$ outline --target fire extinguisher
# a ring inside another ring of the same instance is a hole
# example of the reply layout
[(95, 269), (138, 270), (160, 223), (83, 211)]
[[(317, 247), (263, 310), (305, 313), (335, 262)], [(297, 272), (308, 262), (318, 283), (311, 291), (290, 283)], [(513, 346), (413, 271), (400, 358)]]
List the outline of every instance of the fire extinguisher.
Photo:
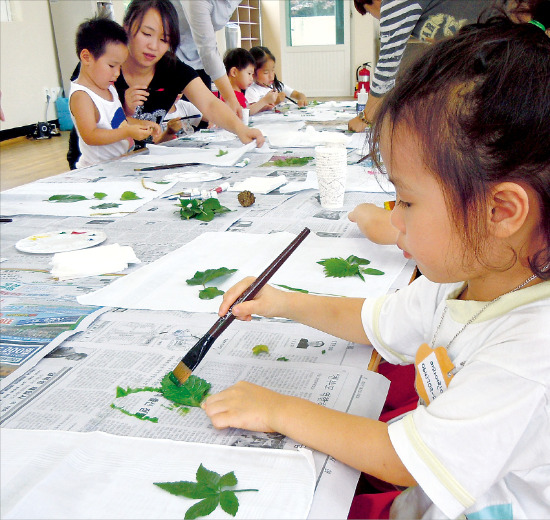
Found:
[(370, 62), (367, 62), (358, 67), (356, 71), (356, 87), (354, 97), (357, 98), (358, 93), (363, 87), (367, 93), (370, 91), (370, 72), (369, 68), (370, 66)]

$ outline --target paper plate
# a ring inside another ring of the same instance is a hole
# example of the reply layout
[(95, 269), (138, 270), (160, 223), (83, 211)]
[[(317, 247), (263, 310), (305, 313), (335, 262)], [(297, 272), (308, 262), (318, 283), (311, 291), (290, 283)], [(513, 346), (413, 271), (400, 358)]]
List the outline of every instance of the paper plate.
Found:
[(105, 233), (101, 231), (94, 231), (78, 229), (74, 230), (62, 230), (32, 235), (20, 240), (15, 244), (15, 248), (22, 252), (33, 253), (53, 253), (77, 250), (95, 246), (105, 241), (107, 237)]
[(201, 172), (192, 172), (184, 173), (184, 172), (169, 174), (164, 176), (162, 180), (169, 181), (175, 181), (198, 182), (204, 182), (216, 180), (223, 178), (223, 173), (217, 172), (199, 171)]

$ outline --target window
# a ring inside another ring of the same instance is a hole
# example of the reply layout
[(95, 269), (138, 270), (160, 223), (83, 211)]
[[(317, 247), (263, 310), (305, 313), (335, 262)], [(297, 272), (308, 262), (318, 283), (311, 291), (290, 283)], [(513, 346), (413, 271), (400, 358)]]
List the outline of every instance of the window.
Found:
[(287, 45), (292, 47), (314, 45), (339, 45), (344, 43), (344, 0), (286, 0)]

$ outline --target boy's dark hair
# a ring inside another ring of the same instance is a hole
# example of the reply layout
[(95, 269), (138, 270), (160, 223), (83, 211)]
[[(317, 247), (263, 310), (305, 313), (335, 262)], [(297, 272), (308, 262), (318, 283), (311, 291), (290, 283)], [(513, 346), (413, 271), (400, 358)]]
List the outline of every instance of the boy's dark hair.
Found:
[(79, 25), (77, 30), (75, 42), (77, 55), (80, 59), (80, 53), (86, 48), (96, 60), (105, 53), (107, 44), (112, 43), (121, 43), (127, 46), (128, 40), (126, 32), (118, 23), (108, 18), (99, 16), (88, 20)]
[(372, 5), (373, 1), (374, 0), (354, 0), (354, 4), (355, 8), (361, 15), (365, 15), (368, 11), (364, 8), (364, 4)]
[[(550, 279), (550, 269), (544, 270), (550, 259), (550, 40), (542, 29), (530, 23), (514, 23), (505, 16), (491, 18), (484, 23), (467, 25), (455, 36), (432, 45), (402, 76), (392, 91), (386, 95), (376, 115), (371, 140), (372, 159), (382, 168), (379, 154), (381, 133), (389, 128), (390, 136), (404, 128), (417, 139), (424, 163), (440, 183), (451, 215), (466, 244), (479, 260), (483, 260), (487, 243), (486, 214), (487, 202), (494, 184), (509, 181), (529, 186), (536, 195), (540, 215), (539, 230), (545, 245), (528, 259), (533, 272), (543, 279)], [(550, 14), (550, 0), (543, 0), (546, 7), (535, 16), (546, 20)], [(517, 251), (512, 251), (511, 263), (517, 259)]]
[(235, 66), (238, 70), (242, 70), (251, 65), (255, 66), (255, 60), (251, 53), (247, 50), (243, 48), (234, 48), (227, 51), (224, 56), (223, 60), (227, 74)]
[[(250, 49), (250, 53), (253, 57), (255, 61), (255, 71), (262, 68), (269, 59), (276, 62), (276, 58), (268, 48), (264, 46), (255, 46)], [(277, 91), (282, 92), (283, 85), (278, 79), (275, 74), (274, 81), (274, 85)]]
[(149, 9), (153, 9), (157, 10), (161, 17), (165, 37), (167, 38), (169, 43), (171, 52), (175, 53), (180, 43), (179, 21), (177, 12), (175, 8), (169, 0), (132, 0), (126, 10), (123, 22), (124, 26), (128, 32), (133, 31), (134, 36), (139, 31), (144, 17)]

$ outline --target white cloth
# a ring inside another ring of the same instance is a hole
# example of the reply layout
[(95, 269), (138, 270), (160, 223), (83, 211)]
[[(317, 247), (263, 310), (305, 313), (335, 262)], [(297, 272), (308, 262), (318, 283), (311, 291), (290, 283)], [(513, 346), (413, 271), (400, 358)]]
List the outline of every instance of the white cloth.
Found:
[(108, 273), (117, 273), (127, 269), (129, 263), (142, 263), (136, 256), (131, 246), (120, 246), (118, 243), (105, 246), (99, 246), (89, 249), (66, 252), (56, 253), (53, 257), (51, 262), (52, 266), (51, 274), (61, 280), (80, 278)]
[(256, 194), (266, 194), (278, 188), (287, 182), (285, 175), (278, 175), (274, 177), (259, 177), (255, 176), (249, 177), (242, 181), (236, 182), (230, 187), (228, 191), (238, 191), (238, 192), (246, 190), (250, 191)]
[[(246, 89), (245, 94), (246, 99), (249, 105), (258, 101), (273, 89), (254, 83), (251, 86)], [(283, 91), (286, 96), (290, 97), (294, 89), (282, 83)]]
[[(238, 518), (306, 518), (311, 506), (316, 481), (313, 457), (309, 450), (281, 450), (194, 443), (164, 439), (135, 438), (108, 434), (102, 432), (82, 433), (59, 431), (20, 430), (2, 428), (1, 433), (1, 518), (48, 519), (97, 519), (101, 518), (136, 519), (183, 519), (186, 510), (198, 501), (170, 494), (153, 484), (160, 482), (195, 481), (199, 464), (222, 475), (232, 471), (239, 481), (235, 489), (259, 489), (256, 491), (237, 493), (239, 501)], [(218, 507), (209, 517), (215, 518), (231, 518)]]
[[(175, 104), (175, 111), (167, 113), (164, 118), (164, 121), (168, 121), (177, 118), (192, 116), (198, 116), (189, 119), (190, 123), (194, 126), (198, 126), (202, 119), (202, 114), (193, 104), (188, 101), (178, 100)], [(231, 133), (232, 137), (235, 136)]]
[[(97, 128), (110, 130), (118, 128), (122, 122), (126, 120), (115, 86), (109, 85), (109, 91), (112, 97), (112, 101), (106, 100), (95, 93), (86, 87), (71, 81), (71, 88), (69, 98), (69, 107), (71, 96), (78, 91), (83, 91), (88, 94), (99, 112), (100, 118), (97, 124)], [(79, 145), (81, 152), (81, 156), (76, 164), (76, 168), (82, 168), (94, 165), (99, 163), (117, 158), (127, 153), (131, 145), (129, 141), (125, 139), (106, 145), (88, 145), (81, 137), (74, 117), (71, 110), (71, 116), (79, 137)]]
[(236, 8), (240, 4), (240, 0), (171, 0), (178, 14), (180, 35), (180, 44), (176, 52), (176, 56), (185, 63), (196, 70), (203, 69), (215, 81), (226, 74), (225, 66), (217, 48), (216, 31), (220, 30), (227, 24)]
[[(389, 426), (390, 439), (400, 458), (419, 485), (404, 492), (394, 503), (391, 514), (402, 518), (455, 518), (461, 515), (472, 518), (550, 518), (550, 357), (548, 351), (550, 332), (550, 280), (506, 295), (490, 306), (453, 341), (447, 352), (458, 371), (446, 391), (427, 406), (423, 405)], [(362, 313), (364, 327), (376, 350), (392, 363), (411, 363), (420, 344), (431, 341), (446, 305), (448, 310), (436, 338), (436, 346), (446, 346), (464, 325), (486, 302), (456, 300), (462, 289), (461, 284), (435, 284), (422, 277), (397, 293), (375, 300), (365, 300)]]

